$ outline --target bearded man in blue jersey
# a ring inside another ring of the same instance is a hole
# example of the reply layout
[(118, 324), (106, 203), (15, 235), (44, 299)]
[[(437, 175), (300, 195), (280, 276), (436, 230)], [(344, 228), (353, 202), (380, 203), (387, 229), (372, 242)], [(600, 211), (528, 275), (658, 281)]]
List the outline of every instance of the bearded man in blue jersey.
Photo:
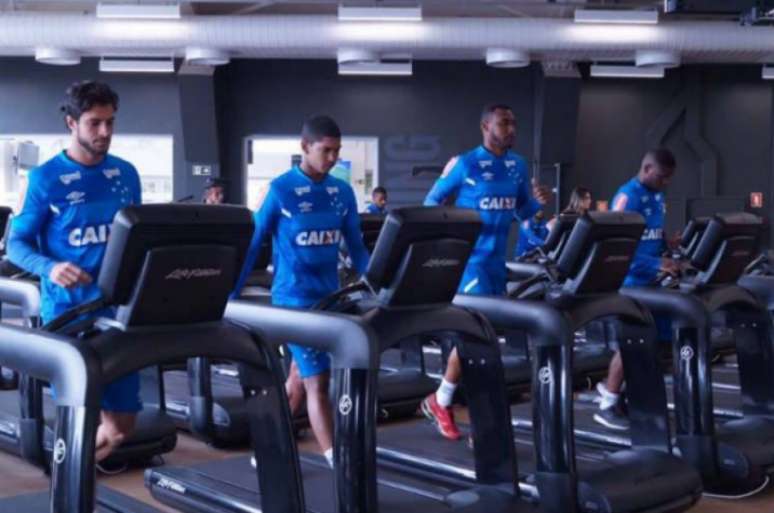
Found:
[[(99, 82), (74, 83), (68, 90), (61, 110), (71, 135), (69, 147), (29, 173), (27, 188), (21, 210), (13, 219), (8, 242), (8, 256), (13, 263), (25, 270), (41, 277), (41, 315), (43, 322), (49, 322), (68, 309), (99, 298), (100, 291), (95, 281), (103, 260), (110, 226), (116, 213), (123, 207), (141, 203), (141, 187), (138, 173), (131, 164), (108, 153), (113, 133), (115, 115), (119, 101), (117, 94), (107, 85)], [(101, 420), (96, 437), (96, 461), (102, 461), (133, 431), (137, 412), (142, 408), (139, 396), (139, 374), (133, 373), (106, 386), (103, 390)], [(112, 316), (112, 310), (106, 309), (96, 313), (101, 316)]]
[[(305, 122), (302, 129), (302, 159), (301, 164), (274, 179), (263, 193), (254, 216), (255, 232), (234, 295), (238, 295), (253, 267), (264, 237), (271, 236), (273, 241), (274, 278), (271, 291), (273, 304), (293, 308), (308, 308), (339, 288), (338, 269), (340, 241), (345, 241), (356, 272), (362, 275), (370, 258), (363, 242), (354, 191), (349, 184), (328, 174), (338, 160), (341, 144), (341, 132), (334, 120), (326, 116), (315, 116)], [(304, 396), (312, 429), (323, 453), (332, 467), (333, 425), (328, 393), (330, 370), (329, 354), (289, 342), (294, 366), (286, 385), (292, 413), (299, 407)]]
[[(647, 152), (642, 161), (638, 174), (620, 187), (613, 199), (612, 211), (627, 211), (640, 213), (644, 217), (646, 224), (641, 240), (637, 247), (623, 285), (625, 287), (653, 286), (657, 284), (657, 277), (663, 274), (678, 275), (682, 267), (677, 261), (663, 257), (667, 246), (664, 234), (665, 204), (664, 192), (676, 171), (676, 161), (669, 149), (657, 148)], [(629, 422), (621, 403), (620, 394), (624, 379), (624, 371), (620, 352), (616, 352), (609, 366), (607, 379), (603, 382), (598, 383), (597, 389), (601, 397), (598, 410), (593, 417), (595, 421), (611, 429), (628, 430)], [(655, 316), (660, 339), (670, 340), (670, 318), (662, 316)]]
[[(483, 295), (503, 295), (506, 289), (506, 253), (509, 232), (515, 217), (519, 220), (527, 220), (534, 216), (550, 198), (549, 190), (537, 185), (532, 187), (526, 159), (510, 150), (515, 138), (515, 115), (508, 105), (494, 104), (484, 108), (480, 120), (483, 141), (482, 145), (451, 160), (426, 197), (424, 204), (430, 206), (441, 204), (456, 195), (455, 206), (477, 210), (484, 225), (466, 267), (459, 288), (460, 293)], [(461, 363), (456, 348), (450, 353), (444, 377), (438, 390), (421, 403), (422, 412), (435, 423), (442, 436), (452, 440), (461, 438), (451, 407), (453, 394), (461, 377)]]

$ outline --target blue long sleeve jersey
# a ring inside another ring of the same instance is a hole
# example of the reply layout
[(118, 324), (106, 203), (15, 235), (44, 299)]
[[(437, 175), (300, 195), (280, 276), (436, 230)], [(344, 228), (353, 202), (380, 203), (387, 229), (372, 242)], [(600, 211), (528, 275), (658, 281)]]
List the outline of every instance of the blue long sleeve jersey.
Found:
[(645, 219), (646, 227), (632, 261), (629, 271), (624, 282), (624, 286), (640, 286), (652, 284), (657, 277), (660, 267), (660, 259), (665, 249), (664, 232), (664, 221), (666, 209), (663, 193), (654, 191), (643, 184), (635, 177), (630, 180), (620, 187), (613, 199), (612, 203), (614, 211), (628, 211), (640, 213)]
[(254, 215), (255, 230), (242, 272), (237, 283), (234, 295), (239, 294), (252, 268), (264, 237), (270, 234), (273, 238), (274, 277), (272, 287), (272, 302), (278, 305), (307, 307), (338, 289), (339, 283), (337, 270), (339, 245), (342, 239), (346, 242), (350, 256), (358, 273), (365, 272), (369, 257), (363, 242), (355, 197), (352, 188), (346, 182), (329, 175), (319, 182), (312, 181), (299, 167), (294, 167), (271, 182), (261, 205)]
[[(68, 309), (99, 297), (100, 292), (96, 282), (105, 252), (110, 226), (116, 213), (124, 206), (141, 203), (141, 187), (138, 173), (130, 163), (108, 154), (99, 165), (85, 166), (70, 159), (64, 151), (29, 172), (27, 190), (21, 211), (13, 218), (8, 243), (8, 255), (13, 264), (41, 277), (41, 317), (47, 322)], [(49, 275), (55, 264), (70, 261), (92, 275), (93, 283), (68, 289), (50, 282)]]
[(467, 265), (466, 272), (473, 267), (484, 268), (493, 279), (504, 282), (506, 253), (509, 231), (515, 215), (519, 220), (527, 220), (543, 207), (533, 198), (527, 164), (523, 157), (510, 151), (499, 157), (495, 156), (482, 145), (473, 150), (453, 158), (447, 165), (442, 175), (436, 182), (423, 203), (428, 206), (441, 205), (447, 197), (457, 194), (455, 206), (477, 210), (481, 217), (483, 227)]

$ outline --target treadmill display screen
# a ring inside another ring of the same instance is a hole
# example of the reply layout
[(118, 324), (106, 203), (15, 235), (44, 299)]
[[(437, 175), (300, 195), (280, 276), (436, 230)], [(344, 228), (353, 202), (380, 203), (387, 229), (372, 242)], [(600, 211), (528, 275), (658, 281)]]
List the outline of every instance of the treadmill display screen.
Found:
[(112, 224), (105, 257), (98, 280), (104, 298), (110, 305), (120, 305), (119, 320), (128, 324), (169, 324), (187, 322), (202, 322), (220, 319), (231, 291), (239, 274), (253, 231), (253, 223), (248, 209), (231, 206), (206, 206), (175, 204), (130, 206), (118, 212)]
[(387, 217), (377, 240), (365, 276), (367, 282), (383, 303), (392, 306), (402, 306), (450, 303), (454, 296), (469, 256), (481, 230), (481, 222), (478, 214), (473, 210), (450, 207), (413, 207), (392, 210)]

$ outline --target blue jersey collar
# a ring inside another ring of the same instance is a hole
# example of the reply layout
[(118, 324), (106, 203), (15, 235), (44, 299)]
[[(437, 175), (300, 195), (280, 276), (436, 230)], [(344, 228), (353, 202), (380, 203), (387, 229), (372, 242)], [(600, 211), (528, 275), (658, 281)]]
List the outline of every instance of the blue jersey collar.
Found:
[(66, 150), (62, 150), (59, 154), (59, 158), (65, 165), (77, 167), (83, 169), (96, 169), (102, 167), (108, 159), (109, 154), (106, 154), (100, 162), (91, 166), (83, 164), (73, 160), (67, 155)]
[(296, 165), (292, 169), (295, 173), (312, 185), (322, 185), (330, 179), (330, 173), (326, 174), (326, 176), (319, 182), (315, 181), (311, 178), (305, 173), (303, 171), (300, 166)]

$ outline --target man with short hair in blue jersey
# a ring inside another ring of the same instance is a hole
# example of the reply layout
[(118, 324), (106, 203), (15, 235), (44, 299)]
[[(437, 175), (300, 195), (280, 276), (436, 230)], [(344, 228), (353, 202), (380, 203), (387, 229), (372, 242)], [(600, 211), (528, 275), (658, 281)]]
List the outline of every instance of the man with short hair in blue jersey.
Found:
[[(334, 120), (326, 116), (315, 116), (304, 122), (301, 141), (302, 161), (299, 165), (272, 180), (254, 215), (255, 231), (234, 295), (239, 294), (259, 252), (264, 237), (272, 236), (273, 246), (274, 278), (271, 291), (273, 304), (293, 308), (308, 308), (339, 288), (338, 269), (338, 251), (342, 239), (346, 244), (355, 270), (361, 274), (365, 271), (369, 256), (363, 242), (355, 195), (349, 184), (328, 174), (338, 160), (341, 144), (341, 132)], [(328, 393), (330, 370), (329, 354), (290, 343), (289, 347), (302, 382), (291, 371), (286, 386), (292, 413), (298, 408), (305, 393), (307, 409), (312, 430), (328, 462), (332, 466), (333, 425)]]
[[(43, 322), (49, 322), (67, 310), (99, 298), (100, 290), (95, 282), (104, 257), (110, 226), (116, 213), (123, 207), (141, 203), (141, 187), (138, 173), (131, 164), (108, 153), (114, 128), (114, 120), (119, 102), (117, 94), (105, 83), (88, 81), (73, 84), (68, 90), (61, 110), (71, 135), (68, 148), (30, 172), (22, 209), (13, 219), (8, 242), (8, 255), (11, 261), (23, 269), (39, 276), (41, 281), (41, 315)], [(142, 409), (139, 394), (139, 374), (133, 373), (107, 385), (103, 390), (101, 420), (96, 437), (96, 461), (102, 461), (133, 431), (137, 412)], [(100, 316), (113, 315), (111, 310), (98, 311)]]
[(381, 215), (387, 215), (387, 192), (385, 188), (381, 186), (377, 186), (372, 191), (371, 196), (372, 202), (366, 207), (366, 213)]
[[(657, 284), (657, 277), (661, 274), (678, 275), (681, 267), (679, 263), (663, 256), (666, 246), (664, 231), (665, 206), (664, 193), (676, 170), (676, 161), (669, 149), (657, 148), (647, 152), (642, 160), (640, 169), (637, 175), (620, 187), (612, 201), (612, 211), (627, 211), (640, 213), (647, 223), (640, 242), (637, 247), (628, 273), (624, 281), (623, 287), (653, 286)], [(611, 429), (627, 430), (629, 426), (628, 419), (621, 405), (620, 394), (624, 379), (624, 372), (620, 352), (617, 351), (611, 361), (605, 382), (598, 383), (597, 389), (601, 397), (598, 410), (594, 415), (595, 421)], [(657, 316), (656, 321), (660, 338), (671, 338), (668, 318)]]
[[(459, 288), (460, 293), (483, 295), (504, 295), (506, 288), (506, 247), (511, 226), (515, 215), (520, 220), (528, 220), (548, 201), (550, 194), (546, 188), (531, 185), (527, 164), (524, 158), (510, 150), (515, 138), (515, 115), (508, 105), (494, 104), (484, 107), (480, 120), (483, 142), (481, 146), (451, 159), (425, 199), (424, 204), (430, 206), (441, 204), (450, 197), (456, 195), (455, 206), (477, 210), (481, 217), (483, 227), (465, 269)], [(435, 423), (442, 436), (452, 440), (461, 438), (451, 407), (453, 396), (461, 376), (461, 365), (456, 348), (450, 353), (444, 377), (438, 390), (423, 400), (421, 407), (424, 414)]]

